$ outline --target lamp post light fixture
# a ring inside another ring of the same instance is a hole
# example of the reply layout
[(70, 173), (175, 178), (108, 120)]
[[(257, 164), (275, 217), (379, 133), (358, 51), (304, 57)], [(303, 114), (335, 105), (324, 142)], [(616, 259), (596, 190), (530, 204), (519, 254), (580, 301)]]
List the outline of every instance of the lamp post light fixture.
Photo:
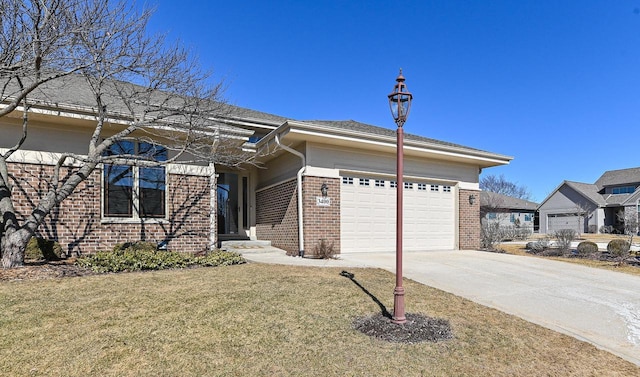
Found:
[(412, 95), (407, 89), (404, 76), (402, 74), (401, 68), (393, 90), (388, 96), (391, 112), (397, 127), (397, 183), (396, 188), (397, 192), (396, 211), (396, 286), (394, 290), (394, 310), (391, 322), (398, 324), (402, 324), (406, 322), (404, 298), (405, 292), (402, 281), (402, 263), (403, 241), (403, 192), (404, 188), (403, 179), (403, 126), (408, 116), (411, 107)]

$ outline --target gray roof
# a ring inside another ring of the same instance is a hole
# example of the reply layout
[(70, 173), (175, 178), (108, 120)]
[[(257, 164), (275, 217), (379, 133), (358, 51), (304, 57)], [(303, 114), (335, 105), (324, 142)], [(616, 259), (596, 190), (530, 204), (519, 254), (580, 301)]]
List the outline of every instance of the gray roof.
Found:
[[(629, 185), (638, 188), (640, 185), (640, 167), (607, 171), (593, 184), (569, 181), (565, 181), (554, 190), (553, 193), (557, 192), (562, 186), (566, 185), (574, 190), (584, 197), (601, 207), (612, 206), (622, 206), (635, 203), (640, 197), (640, 189), (636, 189), (635, 193), (615, 194), (604, 194), (604, 187)], [(543, 202), (543, 203), (553, 195), (551, 193)]]
[(576, 191), (596, 204), (602, 206), (606, 205), (606, 201), (602, 195), (598, 193), (599, 189), (597, 185), (585, 183), (569, 181), (562, 182)]
[(612, 186), (628, 184), (635, 184), (636, 186), (640, 185), (640, 167), (632, 168), (606, 171), (594, 184), (601, 190), (604, 186)]
[(523, 210), (535, 211), (538, 207), (538, 203), (518, 198), (508, 196), (497, 193), (486, 191), (481, 191), (480, 196), (480, 205), (486, 207), (490, 207), (498, 209)]
[[(396, 129), (390, 129), (366, 124), (352, 120), (338, 121), (316, 120), (311, 120), (307, 122), (332, 128), (342, 129), (346, 129), (377, 135), (395, 137), (396, 133)], [(461, 148), (482, 152), (487, 152), (485, 151), (461, 145), (424, 137), (407, 133), (404, 134), (406, 140), (431, 143), (445, 146)]]
[[(72, 75), (48, 82), (38, 87), (30, 96), (31, 100), (41, 101), (46, 106), (75, 108), (79, 111), (94, 112), (96, 107), (94, 95), (85, 78), (79, 75)], [(239, 129), (256, 129), (256, 127), (264, 127), (273, 129), (289, 120), (294, 119), (222, 103), (212, 103), (222, 114), (219, 119)], [(396, 130), (366, 124), (352, 120), (340, 121), (303, 121), (303, 123), (312, 123), (328, 129), (336, 129), (356, 131), (372, 135), (395, 137)], [(465, 146), (411, 134), (405, 134), (405, 140), (419, 142), (429, 143), (442, 146), (460, 148), (472, 152), (490, 153), (485, 151)], [(120, 114), (125, 117), (127, 116), (127, 105), (117, 96), (111, 96), (107, 94), (105, 101), (109, 112), (113, 114)], [(118, 85), (142, 90), (146, 89), (129, 83), (114, 81), (106, 85), (106, 91), (113, 90)], [(152, 93), (161, 101), (164, 97), (162, 92)]]

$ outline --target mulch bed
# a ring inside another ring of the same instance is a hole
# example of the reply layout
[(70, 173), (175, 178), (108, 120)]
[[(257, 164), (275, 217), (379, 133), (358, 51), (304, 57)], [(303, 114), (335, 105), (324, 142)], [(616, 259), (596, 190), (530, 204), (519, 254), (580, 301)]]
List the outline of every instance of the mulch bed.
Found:
[(80, 267), (75, 264), (75, 259), (68, 259), (56, 261), (38, 261), (30, 260), (25, 262), (24, 266), (11, 269), (4, 269), (0, 268), (0, 281), (40, 280), (46, 279), (81, 276), (95, 275), (96, 273), (87, 268)]
[(381, 313), (370, 316), (356, 318), (353, 323), (354, 328), (367, 335), (384, 341), (409, 344), (413, 344), (423, 342), (434, 342), (452, 339), (453, 335), (449, 322), (443, 319), (433, 318), (419, 314), (409, 313), (405, 315), (407, 322), (403, 324), (396, 324), (391, 322), (391, 319)]

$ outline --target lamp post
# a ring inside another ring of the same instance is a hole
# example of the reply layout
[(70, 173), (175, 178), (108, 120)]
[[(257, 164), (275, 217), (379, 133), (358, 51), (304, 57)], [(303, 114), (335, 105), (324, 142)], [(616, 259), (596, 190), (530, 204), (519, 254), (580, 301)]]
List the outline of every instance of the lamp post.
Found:
[(391, 112), (397, 127), (397, 184), (396, 188), (397, 192), (396, 215), (396, 286), (394, 290), (394, 310), (391, 322), (398, 324), (406, 323), (404, 299), (405, 292), (402, 283), (403, 221), (403, 192), (404, 188), (403, 179), (403, 126), (408, 116), (412, 99), (412, 95), (407, 89), (404, 76), (403, 77), (401, 68), (393, 90), (388, 96)]

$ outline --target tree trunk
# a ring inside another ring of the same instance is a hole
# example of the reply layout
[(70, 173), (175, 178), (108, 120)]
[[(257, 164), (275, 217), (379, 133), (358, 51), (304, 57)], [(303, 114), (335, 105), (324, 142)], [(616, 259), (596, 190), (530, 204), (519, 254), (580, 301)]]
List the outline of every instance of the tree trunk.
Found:
[(30, 233), (24, 229), (18, 231), (10, 229), (7, 229), (2, 235), (0, 242), (0, 248), (2, 252), (2, 264), (4, 269), (19, 267), (24, 264), (24, 257), (27, 244), (31, 237)]

